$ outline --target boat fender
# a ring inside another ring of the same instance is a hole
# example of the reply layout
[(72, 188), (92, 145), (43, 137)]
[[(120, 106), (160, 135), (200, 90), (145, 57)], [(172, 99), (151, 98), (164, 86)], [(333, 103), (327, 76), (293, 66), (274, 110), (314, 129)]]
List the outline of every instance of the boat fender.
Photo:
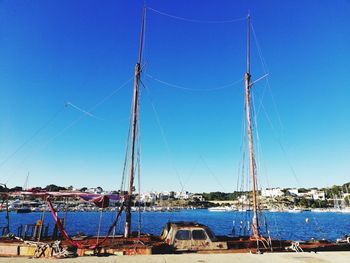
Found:
[(347, 239), (347, 243), (349, 243), (350, 245), (350, 237), (347, 237), (346, 241)]

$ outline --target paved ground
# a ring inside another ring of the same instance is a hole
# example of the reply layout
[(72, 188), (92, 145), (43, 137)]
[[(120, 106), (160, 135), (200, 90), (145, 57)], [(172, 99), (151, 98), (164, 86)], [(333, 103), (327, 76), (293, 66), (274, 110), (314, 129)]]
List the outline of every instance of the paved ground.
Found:
[[(247, 263), (252, 263), (263, 262), (269, 263), (273, 262), (284, 263), (301, 263), (305, 262), (310, 263), (326, 263), (331, 262), (350, 263), (350, 252), (323, 252), (321, 253), (278, 253), (258, 255), (250, 254), (194, 254), (172, 255), (152, 255), (148, 256), (144, 255), (140, 256), (120, 256), (98, 257), (84, 257), (69, 259), (59, 260), (60, 262), (69, 263), (97, 263), (101, 262), (112, 263), (116, 262), (117, 263), (230, 263), (234, 262)], [(44, 262), (50, 262), (57, 261), (54, 259), (39, 259), (17, 258), (0, 258), (0, 263), (37, 262), (39, 263)]]

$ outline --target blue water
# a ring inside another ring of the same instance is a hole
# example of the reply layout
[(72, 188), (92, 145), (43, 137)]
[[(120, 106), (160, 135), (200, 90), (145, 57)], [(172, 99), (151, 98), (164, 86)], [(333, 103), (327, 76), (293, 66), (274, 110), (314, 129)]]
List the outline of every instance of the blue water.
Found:
[[(308, 240), (312, 238), (321, 239), (335, 240), (342, 237), (346, 234), (350, 235), (350, 214), (302, 212), (304, 213), (276, 213), (264, 212), (271, 237), (276, 238), (295, 240)], [(235, 221), (236, 227), (246, 214), (238, 212), (210, 212), (205, 209), (199, 209), (197, 210), (183, 210), (179, 212), (149, 212), (141, 213), (142, 232), (159, 235), (166, 222), (171, 221), (194, 221), (207, 225), (218, 235), (232, 235), (233, 221)], [(96, 235), (100, 217), (100, 212), (68, 212), (66, 215), (66, 230), (70, 235), (74, 235), (78, 232), (82, 232), (89, 235)], [(41, 212), (25, 214), (18, 214), (11, 211), (10, 216), (11, 232), (17, 233), (17, 227), (21, 224), (33, 224), (42, 216)], [(111, 223), (115, 216), (115, 212), (104, 212), (102, 217), (101, 234), (106, 234)], [(44, 213), (44, 223), (50, 225), (50, 229), (52, 230), (54, 222), (50, 212)], [(138, 218), (138, 213), (132, 213), (132, 230), (137, 232)], [(0, 215), (0, 227), (6, 224), (4, 211)], [(117, 232), (122, 233), (124, 217), (117, 225)], [(61, 217), (62, 213), (57, 214)]]

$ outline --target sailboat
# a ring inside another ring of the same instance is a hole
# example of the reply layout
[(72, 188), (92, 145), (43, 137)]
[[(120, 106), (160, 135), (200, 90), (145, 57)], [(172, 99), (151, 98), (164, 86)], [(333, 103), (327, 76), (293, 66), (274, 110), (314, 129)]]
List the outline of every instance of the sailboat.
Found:
[[(138, 157), (139, 117), (139, 89), (142, 66), (142, 58), (146, 7), (144, 7), (142, 14), (139, 53), (137, 62), (135, 66), (132, 107), (130, 126), (130, 162), (128, 191), (124, 193), (120, 192), (121, 196), (90, 194), (79, 192), (63, 192), (29, 191), (13, 194), (17, 195), (26, 195), (34, 197), (41, 197), (47, 204), (55, 221), (55, 235), (50, 236), (42, 234), (45, 227), (43, 218), (34, 225), (35, 233), (39, 232), (39, 236), (31, 237), (30, 241), (25, 240), (26, 235), (18, 237), (10, 235), (0, 239), (0, 256), (29, 256), (33, 257), (65, 256), (69, 255), (68, 249), (74, 248), (76, 255), (82, 256), (86, 255), (137, 254), (170, 253), (181, 251), (208, 251), (212, 253), (263, 252), (281, 251), (340, 250), (350, 250), (350, 244), (337, 244), (329, 242), (320, 242), (316, 241), (301, 243), (283, 240), (274, 240), (267, 236), (263, 235), (259, 213), (257, 190), (256, 167), (253, 140), (251, 109), (250, 103), (251, 99), (250, 44), (250, 15), (248, 15), (247, 46), (247, 69), (245, 75), (245, 103), (250, 165), (252, 208), (251, 228), (247, 234), (233, 237), (215, 237), (214, 233), (206, 226), (195, 222), (167, 222), (160, 236), (144, 235), (140, 233), (134, 234), (131, 227), (132, 223), (132, 200), (134, 189), (134, 180), (137, 168)], [(99, 230), (97, 236), (88, 237), (83, 235), (70, 237), (65, 229), (65, 224), (58, 216), (51, 200), (55, 198), (66, 198), (70, 197), (79, 198), (95, 203), (100, 209), (102, 218), (102, 211), (108, 204), (109, 199), (113, 198), (120, 200), (121, 204), (114, 220), (110, 226), (106, 235), (101, 235)], [(120, 220), (122, 212), (125, 212), (124, 232), (122, 236), (114, 235), (116, 224)], [(3, 193), (7, 201), (11, 193)]]

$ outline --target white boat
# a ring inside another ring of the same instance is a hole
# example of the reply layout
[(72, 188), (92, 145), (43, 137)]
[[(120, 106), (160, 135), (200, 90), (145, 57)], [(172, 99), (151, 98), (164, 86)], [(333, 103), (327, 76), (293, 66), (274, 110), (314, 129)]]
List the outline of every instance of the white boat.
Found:
[(226, 208), (224, 207), (212, 207), (207, 209), (209, 210), (207, 211), (214, 212), (226, 212)]
[(214, 207), (208, 208), (208, 211), (213, 212), (227, 212), (237, 210), (232, 206), (225, 206), (221, 207), (222, 206), (218, 207)]
[(312, 212), (321, 213), (327, 212), (329, 211), (323, 208), (314, 208), (316, 209), (311, 209)]
[(289, 209), (288, 212), (291, 213), (299, 213), (303, 212), (303, 210), (298, 208), (292, 208), (294, 209)]

